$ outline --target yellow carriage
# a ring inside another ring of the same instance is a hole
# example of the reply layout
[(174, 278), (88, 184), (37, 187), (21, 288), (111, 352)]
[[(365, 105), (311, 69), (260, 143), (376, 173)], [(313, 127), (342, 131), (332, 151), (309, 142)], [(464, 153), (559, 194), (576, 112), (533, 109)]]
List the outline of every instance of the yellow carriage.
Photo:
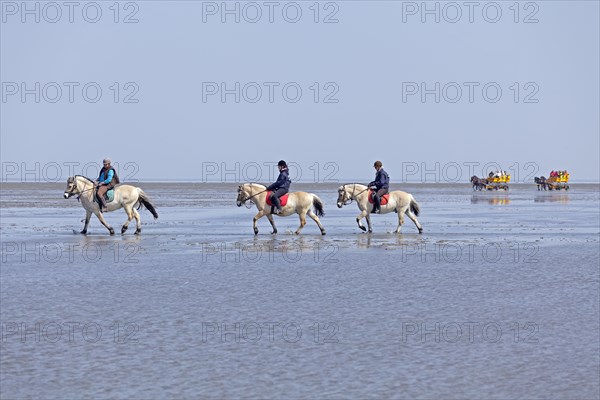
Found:
[(552, 171), (549, 178), (541, 177), (535, 177), (534, 180), (538, 187), (538, 190), (569, 190), (570, 187), (568, 183), (569, 182), (570, 174), (566, 171), (558, 171), (556, 172)]
[(492, 176), (487, 178), (488, 184), (487, 182), (486, 189), (489, 190), (505, 190), (505, 191), (509, 190), (508, 183), (510, 182), (511, 176), (509, 175), (501, 175), (497, 176)]

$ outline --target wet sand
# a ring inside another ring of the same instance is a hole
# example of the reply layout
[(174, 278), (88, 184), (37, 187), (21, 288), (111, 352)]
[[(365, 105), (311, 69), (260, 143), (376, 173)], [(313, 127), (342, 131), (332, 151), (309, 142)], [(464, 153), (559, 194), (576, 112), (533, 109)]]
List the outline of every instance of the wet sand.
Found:
[[(252, 235), (252, 218), (256, 210), (235, 206), (236, 184), (168, 183), (140, 183), (157, 207), (160, 219), (153, 221), (149, 212), (141, 209), (143, 232), (135, 237), (132, 225), (126, 235), (110, 236), (93, 216), (87, 237), (72, 232), (81, 230), (84, 211), (75, 199), (63, 200), (64, 184), (1, 184), (1, 218), (0, 310), (2, 327), (0, 398), (46, 397), (51, 398), (277, 397), (510, 398), (597, 398), (600, 394), (599, 376), (600, 185), (575, 183), (568, 192), (538, 192), (534, 185), (511, 185), (510, 192), (473, 192), (468, 184), (408, 184), (391, 187), (412, 193), (421, 206), (422, 236), (407, 217), (401, 235), (389, 233), (396, 228), (397, 214), (373, 216), (373, 235), (360, 232), (355, 221), (357, 206), (335, 207), (337, 184), (295, 184), (294, 189), (315, 192), (325, 203), (325, 237), (309, 219), (301, 237), (291, 234), (298, 227), (298, 217), (276, 218), (279, 234), (273, 237), (267, 219), (259, 220), (260, 235)], [(117, 231), (126, 218), (122, 210), (106, 215)]]

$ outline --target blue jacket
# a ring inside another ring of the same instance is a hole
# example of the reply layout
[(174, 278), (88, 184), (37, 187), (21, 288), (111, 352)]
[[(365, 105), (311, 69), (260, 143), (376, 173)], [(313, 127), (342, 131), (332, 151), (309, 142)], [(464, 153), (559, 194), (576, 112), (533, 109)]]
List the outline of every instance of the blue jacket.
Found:
[(387, 173), (388, 172), (385, 172), (383, 168), (380, 168), (376, 175), (375, 180), (371, 182), (368, 186), (376, 186), (378, 190), (383, 188), (385, 189), (389, 189), (389, 177)]
[(272, 184), (267, 187), (267, 190), (273, 191), (279, 189), (285, 189), (289, 190), (290, 184), (291, 186), (291, 181), (289, 177), (289, 173), (287, 167), (280, 172), (276, 182)]
[(114, 184), (116, 183), (111, 181), (113, 181), (113, 177), (115, 176), (114, 168), (112, 166), (108, 171), (107, 173), (104, 168), (101, 169), (98, 180), (101, 184), (109, 185), (112, 182)]

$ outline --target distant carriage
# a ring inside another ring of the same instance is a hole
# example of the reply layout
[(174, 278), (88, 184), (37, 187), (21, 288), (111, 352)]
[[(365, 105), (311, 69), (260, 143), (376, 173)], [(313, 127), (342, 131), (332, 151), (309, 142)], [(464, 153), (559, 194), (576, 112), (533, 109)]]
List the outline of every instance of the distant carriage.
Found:
[(564, 173), (554, 174), (551, 173), (551, 175), (548, 179), (543, 176), (534, 178), (534, 182), (536, 183), (538, 190), (569, 190), (570, 188), (568, 183), (570, 176), (566, 171)]
[(471, 182), (473, 185), (473, 190), (479, 191), (486, 190), (503, 190), (508, 191), (509, 189), (508, 182), (509, 184), (511, 176), (509, 175), (493, 176), (493, 175), (487, 178), (480, 178), (476, 176), (471, 176)]

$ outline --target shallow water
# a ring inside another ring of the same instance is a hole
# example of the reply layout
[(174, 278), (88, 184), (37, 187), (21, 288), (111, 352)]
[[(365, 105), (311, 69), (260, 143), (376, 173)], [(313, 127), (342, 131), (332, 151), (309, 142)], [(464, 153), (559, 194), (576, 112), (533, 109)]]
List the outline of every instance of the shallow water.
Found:
[[(599, 314), (600, 192), (598, 185), (573, 185), (569, 192), (538, 192), (533, 185), (512, 185), (509, 192), (472, 192), (470, 185), (436, 184), (407, 184), (394, 187), (412, 193), (421, 206), (422, 236), (407, 217), (401, 235), (388, 233), (396, 228), (397, 214), (373, 216), (373, 234), (362, 233), (356, 225), (356, 204), (337, 209), (337, 184), (294, 184), (294, 189), (317, 193), (325, 205), (325, 237), (309, 219), (301, 237), (290, 234), (299, 226), (297, 217), (275, 218), (280, 233), (272, 237), (267, 219), (259, 220), (260, 235), (252, 235), (252, 217), (257, 211), (235, 206), (236, 184), (140, 183), (160, 212), (158, 221), (142, 209), (143, 235), (110, 235), (93, 216), (87, 237), (72, 233), (81, 229), (84, 212), (75, 199), (63, 200), (64, 184), (2, 184), (1, 191), (0, 317), (2, 325), (0, 398), (131, 398), (250, 397), (487, 398), (597, 398), (600, 394), (600, 318)], [(107, 221), (117, 229), (125, 221), (123, 211), (107, 214)]]

